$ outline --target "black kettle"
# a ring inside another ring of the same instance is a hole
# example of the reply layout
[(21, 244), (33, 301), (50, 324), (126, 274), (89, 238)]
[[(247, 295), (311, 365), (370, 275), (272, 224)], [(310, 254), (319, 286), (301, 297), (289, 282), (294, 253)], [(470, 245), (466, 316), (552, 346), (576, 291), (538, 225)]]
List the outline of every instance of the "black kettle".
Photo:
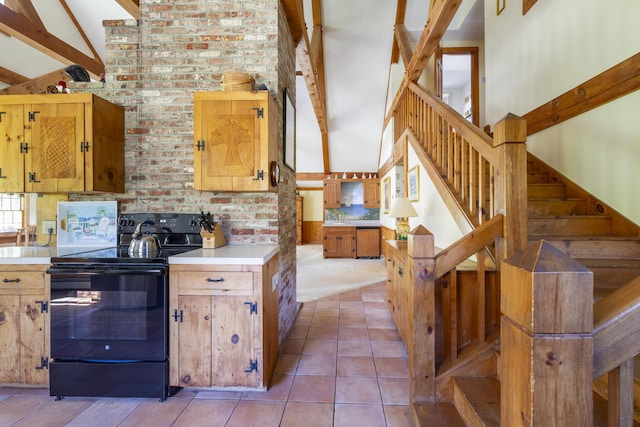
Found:
[(143, 225), (153, 225), (153, 222), (149, 221), (142, 221), (137, 224), (128, 249), (129, 256), (136, 258), (141, 258), (152, 257), (158, 255), (160, 249), (160, 245), (157, 237), (152, 234), (142, 234), (141, 230)]

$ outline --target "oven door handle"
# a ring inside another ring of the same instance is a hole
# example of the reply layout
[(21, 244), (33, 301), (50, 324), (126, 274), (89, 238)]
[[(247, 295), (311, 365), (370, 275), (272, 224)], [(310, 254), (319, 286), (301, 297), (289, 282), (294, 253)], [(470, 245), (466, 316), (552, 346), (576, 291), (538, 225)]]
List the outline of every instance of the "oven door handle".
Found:
[(107, 269), (102, 268), (98, 269), (74, 268), (59, 268), (53, 267), (46, 270), (47, 274), (54, 275), (58, 278), (76, 278), (80, 276), (107, 275), (121, 275), (144, 274), (153, 274), (166, 275), (168, 274), (167, 267), (151, 268), (139, 268), (125, 269), (121, 268)]

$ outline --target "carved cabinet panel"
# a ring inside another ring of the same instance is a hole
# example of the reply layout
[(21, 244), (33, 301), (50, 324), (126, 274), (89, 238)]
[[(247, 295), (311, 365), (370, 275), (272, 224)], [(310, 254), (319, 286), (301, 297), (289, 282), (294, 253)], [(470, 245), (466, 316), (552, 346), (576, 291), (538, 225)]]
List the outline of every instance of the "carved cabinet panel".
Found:
[(124, 192), (124, 109), (91, 94), (70, 94), (66, 95), (10, 95), (0, 96), (0, 151), (3, 155), (0, 159), (0, 191), (33, 192), (54, 192), (58, 193), (94, 191), (107, 192)]
[(194, 96), (194, 188), (200, 190), (229, 191), (275, 191), (277, 187), (270, 178), (270, 163), (277, 160), (277, 142), (278, 138), (277, 115), (275, 104), (268, 91), (222, 91), (220, 92), (197, 92)]

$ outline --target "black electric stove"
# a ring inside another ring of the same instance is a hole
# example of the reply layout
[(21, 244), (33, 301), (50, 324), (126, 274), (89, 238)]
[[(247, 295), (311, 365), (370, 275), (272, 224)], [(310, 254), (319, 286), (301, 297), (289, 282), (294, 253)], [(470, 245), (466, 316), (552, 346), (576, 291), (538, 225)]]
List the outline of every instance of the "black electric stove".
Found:
[[(51, 276), (50, 331), (52, 360), (49, 364), (50, 394), (59, 398), (66, 396), (130, 397), (157, 397), (164, 401), (171, 393), (169, 382), (169, 341), (168, 337), (169, 291), (168, 256), (202, 247), (199, 214), (122, 214), (118, 221), (118, 247), (88, 250), (65, 256), (52, 258), (52, 267), (46, 271)], [(130, 257), (128, 249), (136, 225), (145, 221), (150, 224), (142, 227), (142, 232), (155, 234), (160, 242), (161, 252), (151, 257)]]

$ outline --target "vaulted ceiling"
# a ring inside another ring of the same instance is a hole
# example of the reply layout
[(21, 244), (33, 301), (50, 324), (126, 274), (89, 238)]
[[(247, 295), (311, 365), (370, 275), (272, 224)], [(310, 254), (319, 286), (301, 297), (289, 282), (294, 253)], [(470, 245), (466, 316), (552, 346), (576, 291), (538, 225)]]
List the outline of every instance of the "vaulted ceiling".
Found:
[[(482, 38), (482, 26), (483, 0), (437, 0), (432, 4), (419, 0), (292, 0), (281, 0), (297, 47), (296, 54), (298, 69), (296, 109), (297, 115), (297, 171), (299, 178), (316, 179), (335, 171), (377, 171), (382, 130), (386, 108), (394, 99), (387, 99), (390, 64), (404, 61), (408, 79), (416, 79), (435, 47), (433, 33), (447, 33), (452, 38), (469, 40)], [(0, 94), (21, 93), (43, 93), (51, 83), (69, 79), (63, 71), (70, 64), (82, 64), (96, 81), (104, 70), (104, 37), (103, 20), (139, 18), (139, 0), (4, 0), (0, 0), (0, 90)], [(453, 7), (451, 15), (437, 22), (427, 20), (430, 7)], [(458, 17), (452, 16), (459, 7)]]

